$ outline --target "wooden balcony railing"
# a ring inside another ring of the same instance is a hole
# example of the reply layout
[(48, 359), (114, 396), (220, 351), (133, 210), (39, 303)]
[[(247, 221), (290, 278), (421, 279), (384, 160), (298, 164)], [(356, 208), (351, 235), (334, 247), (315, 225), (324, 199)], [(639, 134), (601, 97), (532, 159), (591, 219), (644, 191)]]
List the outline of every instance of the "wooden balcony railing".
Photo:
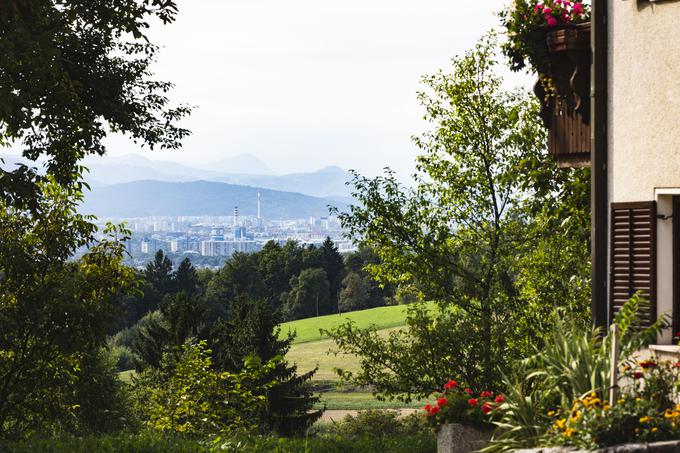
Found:
[(539, 80), (534, 90), (542, 103), (541, 117), (548, 131), (548, 151), (556, 156), (558, 167), (578, 167), (589, 166), (591, 149), (590, 140), (590, 69), (591, 59), (590, 36), (590, 23), (576, 25), (547, 32), (547, 44), (550, 58), (551, 74), (547, 75), (556, 91), (547, 96), (545, 88)]

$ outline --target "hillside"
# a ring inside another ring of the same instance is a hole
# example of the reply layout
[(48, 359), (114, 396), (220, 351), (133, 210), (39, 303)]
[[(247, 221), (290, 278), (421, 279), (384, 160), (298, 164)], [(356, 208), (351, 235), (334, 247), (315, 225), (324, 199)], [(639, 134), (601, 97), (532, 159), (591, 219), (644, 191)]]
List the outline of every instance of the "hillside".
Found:
[(90, 157), (84, 162), (89, 171), (86, 179), (94, 186), (118, 184), (142, 180), (153, 180), (170, 182), (211, 181), (259, 187), (282, 191), (297, 192), (316, 197), (348, 197), (351, 191), (345, 184), (352, 176), (340, 167), (327, 167), (317, 171), (278, 175), (274, 175), (263, 162), (250, 155), (243, 155), (224, 159), (209, 165), (196, 163), (195, 166), (169, 161), (151, 160), (137, 153), (120, 156)]
[(285, 191), (293, 191), (315, 196), (326, 197), (349, 197), (351, 189), (345, 184), (350, 180), (351, 176), (348, 172), (336, 166), (330, 166), (314, 172), (306, 173), (297, 173), (279, 176), (263, 175), (244, 175), (232, 174), (223, 176), (215, 179), (221, 181), (236, 184), (249, 185)]
[(206, 181), (184, 182), (170, 182), (145, 180), (94, 188), (86, 196), (81, 212), (108, 217), (113, 217), (231, 215), (234, 206), (238, 206), (241, 215), (252, 216), (256, 215), (256, 203), (258, 191), (261, 195), (262, 211), (264, 218), (277, 219), (295, 219), (328, 215), (328, 204), (345, 207), (327, 199), (312, 197), (299, 193), (278, 191), (253, 187)]
[(306, 343), (325, 339), (326, 337), (320, 334), (319, 329), (330, 330), (344, 323), (349, 320), (355, 322), (356, 326), (360, 328), (366, 328), (374, 326), (380, 329), (384, 329), (401, 326), (405, 325), (407, 306), (405, 305), (380, 307), (346, 313), (330, 315), (293, 321), (281, 324), (281, 334), (284, 335), (291, 331), (298, 333), (293, 344)]

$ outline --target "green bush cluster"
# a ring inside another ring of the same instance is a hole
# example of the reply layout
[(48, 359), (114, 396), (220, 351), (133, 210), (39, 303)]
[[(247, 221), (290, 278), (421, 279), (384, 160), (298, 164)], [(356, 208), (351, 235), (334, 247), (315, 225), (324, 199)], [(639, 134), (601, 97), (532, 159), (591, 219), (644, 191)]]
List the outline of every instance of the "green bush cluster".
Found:
[(414, 414), (400, 419), (395, 411), (365, 411), (356, 416), (348, 416), (339, 422), (329, 422), (316, 425), (303, 437), (287, 438), (242, 431), (211, 438), (190, 439), (175, 433), (161, 433), (145, 432), (140, 434), (126, 433), (78, 438), (70, 437), (51, 439), (33, 439), (12, 443), (0, 443), (0, 451), (11, 453), (45, 452), (50, 453), (88, 453), (92, 452), (111, 453), (123, 452), (156, 453), (166, 452), (197, 453), (221, 451), (251, 453), (353, 453), (382, 453), (386, 451), (398, 453), (434, 453), (436, 449), (435, 435), (426, 424), (422, 414)]

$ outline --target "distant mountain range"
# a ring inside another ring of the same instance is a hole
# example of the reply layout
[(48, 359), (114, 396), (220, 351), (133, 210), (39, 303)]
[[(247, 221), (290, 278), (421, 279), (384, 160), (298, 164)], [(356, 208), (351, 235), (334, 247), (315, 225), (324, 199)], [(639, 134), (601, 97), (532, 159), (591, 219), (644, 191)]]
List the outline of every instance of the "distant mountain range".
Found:
[[(351, 179), (351, 174), (336, 166), (330, 166), (314, 172), (282, 175), (271, 175), (268, 167), (254, 156), (245, 154), (222, 160), (204, 168), (200, 168), (169, 161), (156, 161), (137, 154), (130, 154), (121, 156), (89, 157), (84, 164), (89, 170), (86, 179), (93, 191), (86, 194), (83, 211), (101, 216), (204, 215), (229, 215), (237, 205), (244, 215), (254, 215), (256, 195), (259, 190), (262, 195), (263, 210), (268, 218), (285, 219), (327, 215), (327, 204), (343, 207), (351, 202), (350, 189), (345, 183)], [(42, 164), (30, 163), (20, 156), (4, 155), (0, 167), (12, 170), (19, 162), (42, 168)], [(261, 172), (250, 174), (239, 171), (250, 170)]]
[(261, 194), (262, 215), (266, 218), (275, 219), (294, 219), (328, 215), (328, 204), (343, 209), (346, 205), (335, 200), (313, 197), (299, 193), (281, 191), (209, 181), (179, 182), (170, 182), (145, 180), (107, 186), (95, 187), (87, 195), (80, 212), (106, 217), (182, 216), (221, 215), (231, 216), (234, 206), (238, 206), (240, 214), (253, 217), (257, 212), (257, 193)]
[[(98, 186), (145, 180), (153, 180), (173, 182), (195, 181), (200, 180), (225, 182), (232, 184), (245, 185), (284, 191), (297, 192), (316, 197), (350, 197), (350, 189), (344, 184), (352, 177), (349, 173), (338, 167), (328, 167), (314, 172), (283, 175), (272, 175), (266, 165), (253, 156), (246, 154), (226, 159), (204, 168), (199, 168), (174, 162), (151, 160), (139, 155), (131, 155), (88, 159), (85, 163), (90, 172), (87, 178), (91, 185)], [(244, 169), (259, 170), (263, 173), (245, 172)]]

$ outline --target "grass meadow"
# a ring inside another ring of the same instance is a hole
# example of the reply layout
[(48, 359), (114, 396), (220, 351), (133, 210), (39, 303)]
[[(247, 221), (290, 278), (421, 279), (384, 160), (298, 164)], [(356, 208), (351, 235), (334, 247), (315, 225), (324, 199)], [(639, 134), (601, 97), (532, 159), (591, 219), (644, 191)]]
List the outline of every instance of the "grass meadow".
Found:
[(295, 344), (319, 341), (328, 338), (320, 333), (321, 329), (329, 330), (347, 322), (349, 320), (354, 322), (358, 328), (367, 328), (374, 326), (381, 330), (386, 328), (397, 327), (405, 325), (407, 305), (397, 305), (391, 306), (380, 307), (346, 313), (329, 315), (293, 321), (281, 324), (281, 334), (285, 335), (289, 332), (296, 332)]

